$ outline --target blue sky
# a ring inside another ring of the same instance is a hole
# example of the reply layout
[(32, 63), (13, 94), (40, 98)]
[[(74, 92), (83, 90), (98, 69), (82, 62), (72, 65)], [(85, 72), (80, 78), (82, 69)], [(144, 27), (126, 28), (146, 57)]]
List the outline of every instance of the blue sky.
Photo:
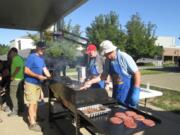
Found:
[[(176, 41), (177, 44), (180, 45), (180, 40), (177, 38), (180, 37), (180, 0), (89, 0), (89, 1), (69, 15), (65, 18), (65, 21), (69, 21), (71, 18), (72, 24), (72, 25), (79, 24), (81, 27), (81, 31), (85, 31), (85, 28), (91, 24), (95, 17), (99, 15), (100, 14), (106, 14), (110, 12), (111, 11), (115, 11), (119, 16), (119, 20), (121, 25), (124, 27), (126, 23), (130, 20), (131, 16), (137, 12), (139, 13), (141, 18), (144, 22), (144, 23), (148, 23), (149, 21), (157, 26), (156, 33), (157, 36), (175, 36), (177, 40)], [(27, 31), (16, 30), (0, 29), (0, 43), (5, 43), (6, 45), (9, 41), (14, 39), (14, 38), (26, 35)]]

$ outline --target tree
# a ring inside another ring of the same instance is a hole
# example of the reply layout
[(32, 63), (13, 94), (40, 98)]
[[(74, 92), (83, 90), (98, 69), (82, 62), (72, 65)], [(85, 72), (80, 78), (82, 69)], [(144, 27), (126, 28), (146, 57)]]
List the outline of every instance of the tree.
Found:
[(80, 29), (80, 25), (77, 24), (73, 26), (71, 23), (71, 20), (68, 20), (70, 21), (66, 24), (63, 20), (62, 23), (62, 29), (66, 31), (74, 34), (78, 36), (82, 35), (81, 34)]
[[(53, 36), (51, 31), (46, 30), (45, 32), (44, 30), (44, 39), (46, 42), (47, 46), (46, 53), (48, 56), (57, 57), (61, 56), (62, 53), (64, 53), (65, 58), (67, 58), (69, 60), (75, 60), (76, 52), (77, 52), (76, 47), (77, 49), (77, 43), (76, 43), (72, 41), (68, 41), (60, 37), (56, 40), (53, 40)], [(72, 26), (71, 23), (71, 19), (67, 24), (63, 21), (61, 22), (62, 28), (62, 30), (64, 30), (80, 36), (80, 26), (78, 25)], [(28, 36), (36, 42), (40, 40), (40, 38), (39, 34), (35, 34), (33, 35), (29, 33), (28, 32)], [(67, 35), (66, 37), (74, 39), (75, 38), (71, 36), (73, 35)]]
[(91, 26), (86, 28), (86, 34), (90, 41), (91, 42), (97, 45), (98, 48), (99, 46), (99, 44), (104, 40), (110, 40), (116, 45), (120, 48), (122, 49), (124, 48), (124, 44), (126, 39), (125, 35), (121, 29), (121, 25), (119, 23), (119, 18), (117, 14), (115, 12), (111, 11), (109, 14), (105, 15), (100, 15), (94, 18), (96, 19), (91, 23)]
[(77, 51), (76, 49), (77, 45), (70, 41), (64, 40), (63, 39), (59, 41), (48, 41), (47, 44), (48, 45), (46, 51), (46, 52), (48, 56), (56, 58), (61, 56), (62, 52), (63, 53), (65, 58), (70, 61), (72, 61), (76, 60)]
[(162, 48), (155, 46), (156, 37), (155, 34), (156, 26), (150, 22), (147, 25), (143, 23), (138, 13), (134, 14), (136, 15), (132, 15), (131, 20), (127, 22), (126, 26), (127, 30), (127, 40), (125, 48), (128, 53), (135, 59), (135, 62), (138, 58), (147, 57), (154, 57), (155, 55), (159, 55), (159, 57), (162, 53)]
[[(58, 38), (56, 39), (58, 40), (48, 40), (47, 45), (48, 43), (47, 52), (47, 53), (49, 56), (58, 57), (63, 53), (65, 57), (66, 58), (71, 61), (74, 61), (76, 59), (77, 51), (76, 49), (78, 45), (76, 42), (70, 41), (67, 40), (60, 37)], [(67, 24), (63, 21), (62, 20), (61, 29), (74, 34), (80, 36), (80, 26), (78, 25), (73, 26), (72, 27), (71, 22), (70, 20)], [(63, 35), (67, 38), (70, 39), (74, 39), (77, 38), (72, 36), (72, 35)]]
[(2, 44), (0, 44), (0, 55), (3, 55), (8, 53), (9, 47), (9, 46)]

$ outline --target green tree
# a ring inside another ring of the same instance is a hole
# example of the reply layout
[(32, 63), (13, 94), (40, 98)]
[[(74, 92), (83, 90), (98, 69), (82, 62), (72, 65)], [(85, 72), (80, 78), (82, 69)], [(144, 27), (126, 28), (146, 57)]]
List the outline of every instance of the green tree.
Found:
[(126, 37), (124, 33), (121, 28), (121, 25), (119, 23), (119, 18), (117, 14), (115, 12), (111, 11), (109, 14), (105, 15), (100, 15), (94, 18), (96, 19), (91, 23), (90, 27), (87, 27), (86, 30), (86, 34), (90, 41), (91, 42), (97, 45), (98, 48), (99, 46), (99, 44), (104, 40), (111, 40), (114, 44), (118, 46), (119, 48), (124, 49), (124, 45), (126, 40)]
[[(75, 60), (77, 52), (76, 47), (77, 49), (77, 43), (73, 42), (74, 41), (69, 41), (63, 38), (64, 37), (60, 37), (56, 40), (53, 40), (53, 35), (51, 31), (46, 30), (45, 32), (44, 30), (44, 40), (45, 40), (47, 45), (46, 54), (49, 56), (53, 57), (57, 57), (61, 56), (62, 52), (64, 54), (65, 58), (72, 61)], [(63, 21), (61, 22), (62, 27), (63, 28), (61, 29), (74, 34), (80, 36), (80, 26), (78, 25), (71, 25), (71, 19), (67, 24)], [(40, 38), (39, 34), (35, 34), (33, 35), (29, 33), (28, 32), (28, 36), (36, 42), (40, 40)], [(74, 39), (76, 38), (71, 35), (66, 35), (64, 34), (65, 37), (69, 39)]]
[(132, 15), (131, 20), (127, 22), (126, 26), (127, 30), (127, 39), (126, 46), (125, 48), (128, 53), (135, 59), (135, 62), (138, 58), (147, 57), (151, 57), (151, 58), (155, 56), (155, 55), (159, 55), (159, 57), (162, 53), (162, 48), (159, 47), (155, 45), (156, 37), (155, 35), (156, 25), (155, 25), (150, 22), (146, 25), (141, 19), (138, 13), (134, 14), (136, 15)]
[(2, 44), (0, 44), (0, 55), (3, 55), (8, 53), (9, 47), (9, 46)]
[(78, 45), (73, 43), (73, 42), (61, 39), (60, 41), (48, 41), (47, 44), (48, 46), (46, 50), (46, 54), (51, 57), (56, 57), (54, 58), (61, 56), (62, 52), (63, 53), (65, 58), (70, 61), (72, 61), (76, 60), (77, 52), (76, 48), (77, 46)]
[[(69, 40), (67, 39), (77, 40), (74, 38), (77, 38), (69, 34), (64, 33), (64, 35), (65, 39), (60, 37), (56, 40), (48, 40), (47, 45), (48, 45), (47, 52), (47, 53), (49, 56), (58, 57), (63, 53), (65, 58), (66, 58), (71, 61), (75, 60), (76, 59), (77, 51), (76, 49), (78, 45), (76, 42)], [(71, 21), (70, 21), (66, 24), (63, 20), (61, 23), (62, 30), (72, 33), (78, 36), (80, 36), (80, 26), (78, 25), (71, 25)]]
[(81, 34), (80, 29), (80, 25), (77, 24), (73, 26), (71, 23), (71, 20), (69, 20), (67, 24), (63, 21), (62, 22), (62, 29), (66, 31), (76, 35), (79, 36), (81, 35), (80, 32)]

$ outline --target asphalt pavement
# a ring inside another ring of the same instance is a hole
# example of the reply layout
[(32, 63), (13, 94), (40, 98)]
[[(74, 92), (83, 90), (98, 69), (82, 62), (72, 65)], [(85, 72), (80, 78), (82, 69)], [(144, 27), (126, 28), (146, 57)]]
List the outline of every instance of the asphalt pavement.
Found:
[(166, 72), (158, 74), (147, 75), (143, 75), (141, 81), (142, 79), (142, 84), (146, 84), (145, 85), (149, 83), (152, 86), (156, 86), (156, 87), (168, 89), (173, 90), (180, 91), (180, 70), (179, 72), (178, 68), (170, 68), (166, 69), (158, 69)]

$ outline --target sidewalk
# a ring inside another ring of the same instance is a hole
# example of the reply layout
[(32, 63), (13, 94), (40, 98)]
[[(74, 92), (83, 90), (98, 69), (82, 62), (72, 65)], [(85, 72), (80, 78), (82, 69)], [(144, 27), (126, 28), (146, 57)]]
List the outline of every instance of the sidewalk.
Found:
[(23, 117), (13, 116), (15, 117), (8, 117), (6, 112), (0, 111), (0, 117), (3, 121), (3, 123), (0, 123), (0, 135), (60, 135), (57, 129), (55, 128), (51, 128), (52, 125), (48, 123), (48, 109), (47, 107), (43, 107), (43, 111), (41, 111), (41, 117), (45, 118), (45, 121), (44, 121), (40, 123), (41, 127), (43, 127), (43, 131), (41, 132), (36, 132), (29, 130), (28, 126), (24, 119), (25, 119), (25, 115), (23, 119)]
[(148, 83), (152, 86), (154, 86), (167, 89), (175, 90), (180, 91), (180, 73), (173, 72), (175, 73), (165, 73), (161, 74), (149, 75), (143, 75), (141, 81), (142, 79), (142, 84), (146, 84)]

